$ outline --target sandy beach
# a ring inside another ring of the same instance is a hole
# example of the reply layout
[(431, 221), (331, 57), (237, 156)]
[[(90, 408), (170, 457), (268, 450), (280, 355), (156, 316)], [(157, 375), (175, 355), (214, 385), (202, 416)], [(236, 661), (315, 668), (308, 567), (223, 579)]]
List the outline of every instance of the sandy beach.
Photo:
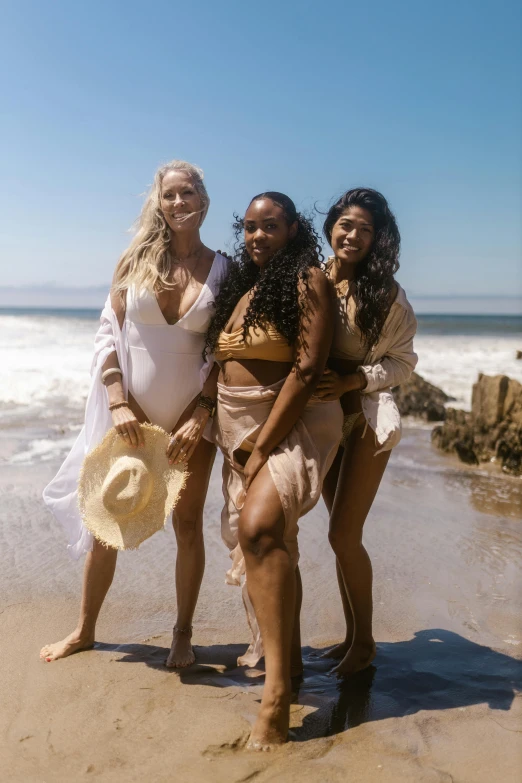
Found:
[[(319, 657), (322, 649), (342, 638), (343, 622), (327, 535), (327, 514), (322, 504), (302, 520), (300, 537), (304, 595), (302, 618), (305, 676), (296, 686), (290, 743), (276, 752), (259, 754), (242, 749), (259, 703), (263, 672), (236, 668), (235, 661), (249, 639), (238, 589), (223, 584), (228, 557), (219, 536), (220, 460), (215, 465), (205, 513), (207, 567), (195, 621), (196, 665), (180, 674), (164, 669), (175, 605), (174, 572), (175, 540), (171, 530), (156, 534), (137, 551), (120, 555), (115, 581), (101, 615), (94, 649), (49, 665), (37, 658), (41, 644), (62, 638), (76, 623), (83, 562), (70, 561), (61, 530), (41, 504), (40, 491), (60, 463), (56, 460), (29, 466), (3, 464), (0, 491), (0, 543), (2, 554), (0, 625), (6, 654), (0, 677), (3, 706), (0, 716), (0, 764), (2, 780), (43, 782), (88, 779), (104, 781), (260, 781), (393, 781), (518, 782), (522, 768), (522, 642), (520, 587), (522, 583), (521, 483), (517, 480), (463, 468), (432, 450), (427, 428), (406, 428), (402, 443), (395, 451), (367, 525), (366, 542), (373, 559), (375, 578), (375, 631), (379, 651), (373, 667), (351, 680), (339, 681), (329, 673), (331, 663)], [(1, 450), (13, 448), (21, 433), (14, 428)]]

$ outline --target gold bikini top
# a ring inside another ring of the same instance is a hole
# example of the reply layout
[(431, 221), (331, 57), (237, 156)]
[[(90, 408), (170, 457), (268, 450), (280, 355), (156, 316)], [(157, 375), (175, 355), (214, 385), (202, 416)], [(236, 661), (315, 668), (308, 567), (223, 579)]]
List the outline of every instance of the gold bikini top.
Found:
[(294, 359), (294, 349), (280, 333), (273, 326), (267, 326), (266, 331), (257, 327), (249, 327), (246, 340), (243, 339), (243, 326), (229, 333), (222, 331), (219, 336), (214, 355), (217, 360), (221, 362), (231, 359), (241, 360), (246, 359), (255, 359), (276, 362), (292, 363)]

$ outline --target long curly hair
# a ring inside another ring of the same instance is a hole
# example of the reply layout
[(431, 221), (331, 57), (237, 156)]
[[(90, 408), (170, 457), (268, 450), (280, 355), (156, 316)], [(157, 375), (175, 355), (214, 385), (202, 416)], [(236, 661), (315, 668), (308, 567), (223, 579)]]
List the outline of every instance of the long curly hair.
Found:
[(299, 334), (302, 318), (306, 317), (307, 297), (299, 294), (299, 281), (307, 286), (310, 267), (320, 268), (323, 260), (319, 238), (310, 220), (296, 210), (294, 202), (287, 196), (279, 192), (264, 192), (254, 197), (249, 205), (258, 200), (269, 199), (283, 210), (288, 226), (297, 222), (296, 236), (288, 242), (285, 247), (276, 252), (262, 270), (256, 265), (248, 254), (244, 240), (244, 219), (234, 214), (235, 221), (233, 225), (235, 236), (234, 260), (216, 298), (215, 311), (206, 336), (206, 352), (215, 350), (219, 335), (226, 325), (238, 301), (249, 291), (253, 291), (244, 320), (242, 339), (246, 339), (249, 328), (256, 327), (265, 330), (270, 324), (284, 336), (290, 345), (294, 344)]
[(199, 226), (203, 223), (209, 208), (210, 200), (204, 182), (203, 170), (183, 160), (173, 160), (158, 168), (139, 217), (135, 223), (136, 233), (129, 247), (124, 251), (117, 264), (113, 282), (112, 290), (121, 294), (131, 285), (152, 291), (171, 289), (175, 286), (168, 282), (171, 267), (170, 246), (171, 232), (160, 206), (162, 182), (165, 176), (171, 171), (180, 171), (189, 175), (196, 191), (200, 197)]
[(329, 210), (323, 225), (323, 234), (331, 245), (332, 230), (336, 222), (349, 207), (358, 206), (367, 210), (372, 214), (374, 226), (374, 239), (368, 255), (356, 265), (354, 285), (354, 297), (356, 305), (356, 322), (368, 347), (376, 343), (380, 335), (389, 310), (391, 297), (394, 286), (394, 275), (399, 268), (400, 234), (396, 220), (384, 196), (377, 191), (369, 188), (357, 188), (346, 191)]

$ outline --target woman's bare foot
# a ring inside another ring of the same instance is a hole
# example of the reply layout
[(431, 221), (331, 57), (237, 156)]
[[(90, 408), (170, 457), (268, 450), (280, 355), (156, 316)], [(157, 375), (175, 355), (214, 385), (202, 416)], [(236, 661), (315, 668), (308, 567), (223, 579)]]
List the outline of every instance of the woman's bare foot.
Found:
[(341, 659), (345, 657), (348, 652), (350, 648), (351, 642), (351, 638), (350, 641), (346, 640), (337, 645), (321, 654), (319, 658), (326, 658)]
[(44, 646), (40, 652), (40, 658), (48, 663), (58, 659), (63, 658), (80, 651), (90, 649), (94, 646), (94, 635), (90, 636), (82, 635), (77, 629), (62, 641)]
[(376, 655), (376, 646), (373, 640), (371, 642), (365, 643), (353, 643), (343, 659), (332, 671), (340, 675), (349, 675), (354, 674), (363, 670), (370, 666)]
[(185, 629), (181, 629), (174, 626), (173, 631), (173, 638), (170, 652), (165, 664), (169, 668), (185, 668), (191, 665), (195, 662), (195, 654), (191, 644), (192, 628), (191, 626)]
[(278, 696), (266, 694), (266, 685), (259, 714), (247, 744), (247, 749), (259, 751), (269, 751), (272, 747), (286, 743), (288, 735), (291, 691), (289, 690)]

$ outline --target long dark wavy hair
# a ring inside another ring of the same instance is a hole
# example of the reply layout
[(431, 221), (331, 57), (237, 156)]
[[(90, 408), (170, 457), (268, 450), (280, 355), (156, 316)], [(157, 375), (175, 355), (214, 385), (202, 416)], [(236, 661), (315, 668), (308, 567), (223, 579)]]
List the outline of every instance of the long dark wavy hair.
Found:
[(391, 295), (394, 288), (394, 275), (399, 268), (400, 234), (396, 220), (384, 196), (377, 191), (369, 188), (357, 188), (347, 191), (329, 210), (323, 226), (324, 235), (330, 245), (334, 225), (347, 208), (357, 206), (364, 208), (372, 214), (374, 226), (374, 239), (368, 255), (357, 264), (354, 285), (354, 295), (356, 306), (356, 324), (369, 348), (376, 343), (380, 335), (391, 304)]
[(226, 325), (236, 305), (243, 295), (252, 289), (252, 294), (243, 324), (243, 339), (251, 327), (266, 329), (270, 324), (284, 336), (290, 345), (294, 344), (299, 334), (301, 319), (306, 316), (306, 296), (300, 296), (298, 285), (301, 280), (307, 286), (310, 267), (320, 268), (323, 257), (318, 235), (309, 219), (297, 211), (294, 202), (287, 196), (279, 192), (264, 192), (254, 197), (250, 203), (262, 199), (270, 199), (283, 210), (288, 225), (298, 222), (296, 236), (287, 243), (285, 247), (275, 253), (262, 270), (256, 265), (248, 254), (244, 240), (244, 219), (235, 214), (233, 227), (236, 238), (234, 260), (216, 298), (214, 315), (207, 332), (205, 352), (215, 350), (219, 335)]

